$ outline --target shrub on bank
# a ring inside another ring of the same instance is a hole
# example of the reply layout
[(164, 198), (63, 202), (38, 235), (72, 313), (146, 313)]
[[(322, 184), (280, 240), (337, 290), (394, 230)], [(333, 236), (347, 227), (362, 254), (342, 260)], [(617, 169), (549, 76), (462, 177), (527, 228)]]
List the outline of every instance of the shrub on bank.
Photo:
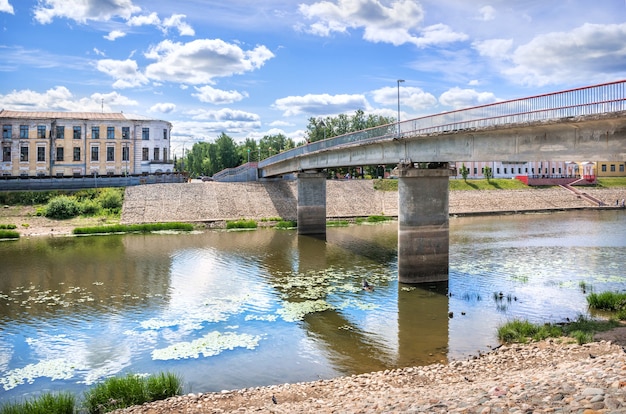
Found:
[(12, 230), (17, 228), (18, 227), (14, 224), (0, 224), (0, 229), (5, 230)]
[(596, 293), (592, 293), (587, 296), (587, 301), (590, 308), (594, 309), (610, 311), (621, 311), (626, 309), (626, 293), (612, 292), (606, 291), (608, 292)]
[(286, 229), (295, 228), (297, 227), (297, 223), (296, 221), (286, 220), (281, 220), (276, 224), (276, 228), (281, 229)]
[(44, 215), (49, 218), (60, 219), (66, 219), (78, 216), (81, 212), (80, 205), (77, 200), (73, 197), (63, 195), (56, 197), (49, 201), (45, 209)]
[(19, 232), (12, 230), (0, 229), (0, 239), (18, 239), (20, 236)]
[(564, 336), (568, 336), (574, 338), (578, 344), (587, 343), (593, 341), (594, 333), (608, 330), (616, 327), (619, 323), (614, 320), (604, 321), (592, 320), (581, 316), (575, 321), (561, 325), (552, 324), (548, 323), (544, 324), (534, 324), (526, 320), (513, 320), (499, 327), (497, 331), (498, 339), (504, 343), (526, 343), (531, 339), (537, 341), (552, 337), (553, 338)]

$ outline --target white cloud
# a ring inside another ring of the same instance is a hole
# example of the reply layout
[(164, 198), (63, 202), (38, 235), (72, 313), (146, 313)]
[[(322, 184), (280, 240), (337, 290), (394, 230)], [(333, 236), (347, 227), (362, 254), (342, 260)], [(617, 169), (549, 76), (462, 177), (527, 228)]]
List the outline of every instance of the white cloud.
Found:
[(537, 36), (527, 44), (518, 47), (513, 53), (512, 58), (515, 66), (504, 71), (516, 83), (535, 86), (542, 86), (548, 84), (556, 84), (611, 80), (626, 76), (626, 23), (620, 24), (601, 25), (597, 24), (585, 24), (568, 32), (555, 32)]
[(119, 38), (126, 36), (126, 33), (118, 30), (113, 30), (108, 35), (102, 36), (106, 39), (112, 41), (114, 41)]
[[(400, 101), (402, 107), (409, 107), (417, 111), (422, 111), (426, 109), (431, 109), (437, 105), (437, 101), (436, 97), (429, 93), (425, 92), (421, 89), (416, 87), (410, 87), (400, 86)], [(387, 107), (395, 107), (398, 102), (398, 87), (385, 87), (372, 92), (373, 98), (374, 101)]]
[(327, 115), (332, 115), (341, 113), (352, 112), (358, 109), (369, 109), (370, 106), (364, 95), (356, 94), (351, 95), (345, 94), (334, 95), (324, 94), (308, 94), (304, 96), (293, 96), (277, 99), (272, 107), (282, 111), (284, 116), (290, 116), (297, 115), (302, 113), (316, 116)]
[(491, 39), (489, 40), (481, 41), (477, 41), (472, 44), (473, 48), (482, 56), (498, 59), (505, 59), (510, 57), (510, 50), (512, 49), (513, 43), (513, 39)]
[(149, 112), (156, 112), (169, 114), (176, 110), (176, 105), (172, 103), (157, 103), (150, 108)]
[(270, 123), (269, 122), (269, 126), (274, 127), (285, 127), (294, 126), (294, 124), (281, 120), (277, 120)]
[(449, 106), (455, 109), (459, 109), (496, 102), (497, 100), (494, 94), (489, 92), (478, 92), (473, 89), (463, 89), (455, 87), (441, 94), (439, 101), (442, 105)]
[(132, 16), (131, 18), (127, 19), (127, 25), (132, 26), (136, 26), (151, 25), (160, 26), (161, 22), (156, 12), (152, 12), (151, 14), (147, 15)]
[(479, 20), (486, 21), (494, 20), (495, 19), (496, 11), (492, 6), (487, 5), (480, 8), (479, 11), (480, 15)]
[(107, 21), (115, 17), (120, 17), (126, 19), (130, 18), (133, 13), (138, 13), (141, 9), (137, 6), (133, 5), (132, 0), (109, 0), (105, 1), (97, 0), (40, 0), (34, 10), (35, 20), (42, 24), (51, 23), (54, 18), (67, 18), (81, 23), (85, 23), (90, 20), (99, 21)]
[(99, 56), (104, 56), (102, 57), (106, 56), (106, 53), (102, 51), (97, 48), (94, 47), (93, 50), (94, 53)]
[(195, 110), (188, 113), (191, 117), (192, 121), (173, 121), (175, 131), (177, 136), (194, 137), (202, 137), (209, 139), (216, 136), (225, 131), (229, 134), (243, 134), (247, 135), (256, 130), (260, 130), (261, 124), (259, 115), (243, 111), (230, 109), (222, 109), (218, 110)]
[(182, 20), (186, 17), (184, 14), (175, 14), (170, 17), (163, 20), (163, 27), (167, 29), (168, 28), (176, 28), (181, 36), (194, 36), (195, 32), (193, 28), (187, 23)]
[(304, 4), (299, 5), (299, 12), (308, 19), (315, 21), (306, 29), (310, 33), (321, 36), (330, 36), (333, 32), (342, 33), (347, 33), (349, 29), (355, 29), (359, 28), (364, 30), (363, 37), (366, 41), (389, 43), (397, 46), (406, 43), (412, 43), (420, 47), (463, 40), (467, 38), (465, 34), (453, 32), (448, 26), (441, 24), (431, 26), (423, 29), (422, 36), (416, 35), (424, 18), (424, 13), (420, 4), (413, 0), (398, 0), (387, 6), (380, 0), (338, 0), (337, 4), (327, 1), (322, 1), (308, 5)]
[(144, 56), (157, 62), (149, 65), (146, 70), (146, 76), (154, 80), (180, 82), (192, 84), (213, 84), (213, 78), (229, 76), (236, 74), (241, 74), (258, 69), (263, 66), (266, 61), (274, 57), (274, 54), (262, 45), (250, 50), (245, 51), (235, 44), (231, 44), (218, 39), (199, 39), (186, 43), (177, 43), (166, 40), (151, 48)]
[(229, 91), (221, 90), (213, 88), (210, 86), (205, 86), (201, 87), (194, 87), (197, 92), (191, 95), (197, 98), (202, 102), (205, 102), (215, 104), (228, 104), (240, 101), (249, 95), (245, 92), (241, 93), (233, 90)]
[(12, 5), (10, 4), (8, 0), (0, 0), (0, 12), (6, 12), (4, 13), (14, 14), (14, 10)]
[(97, 62), (97, 69), (102, 72), (116, 79), (113, 85), (114, 88), (125, 88), (141, 86), (148, 83), (148, 79), (139, 71), (136, 61), (128, 59), (123, 61), (110, 59), (104, 59)]
[(95, 93), (86, 98), (75, 98), (69, 89), (63, 86), (58, 86), (41, 93), (30, 90), (15, 90), (5, 95), (0, 95), (0, 107), (7, 109), (25, 111), (71, 111), (82, 112), (89, 111), (100, 112), (104, 101), (105, 110), (110, 111), (112, 106), (121, 107), (138, 105), (137, 102), (115, 92), (107, 94)]

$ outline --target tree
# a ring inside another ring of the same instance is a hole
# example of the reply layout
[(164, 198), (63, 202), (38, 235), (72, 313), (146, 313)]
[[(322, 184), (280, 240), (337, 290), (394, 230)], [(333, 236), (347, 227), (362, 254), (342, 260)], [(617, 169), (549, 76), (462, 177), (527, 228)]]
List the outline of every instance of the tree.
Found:
[(469, 170), (463, 162), (460, 172), (465, 182), (467, 182), (467, 178), (469, 174)]
[(493, 178), (492, 168), (488, 166), (486, 166), (482, 168), (483, 174), (490, 184), (490, 179)]

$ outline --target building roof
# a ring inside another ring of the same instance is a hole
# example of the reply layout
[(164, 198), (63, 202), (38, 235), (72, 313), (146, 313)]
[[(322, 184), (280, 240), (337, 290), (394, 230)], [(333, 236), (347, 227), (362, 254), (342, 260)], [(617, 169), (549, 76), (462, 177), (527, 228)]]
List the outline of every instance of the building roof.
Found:
[(133, 114), (125, 114), (121, 112), (117, 113), (91, 112), (61, 112), (63, 111), (48, 112), (11, 111), (2, 109), (0, 112), (0, 118), (34, 119), (68, 119), (91, 120), (111, 120), (122, 121), (126, 120), (131, 121), (155, 121), (157, 120), (145, 116)]

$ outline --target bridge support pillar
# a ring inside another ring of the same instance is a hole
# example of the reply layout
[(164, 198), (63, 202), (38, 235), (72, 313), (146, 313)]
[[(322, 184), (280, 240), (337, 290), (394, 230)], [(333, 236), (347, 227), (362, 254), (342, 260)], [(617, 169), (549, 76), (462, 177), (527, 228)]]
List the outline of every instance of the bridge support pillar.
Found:
[(439, 168), (415, 168), (412, 163), (398, 165), (399, 174), (398, 191), (399, 195), (398, 256), (398, 270), (400, 282), (413, 284), (429, 282), (443, 282), (448, 280), (449, 258), (449, 196), (448, 192), (449, 180), (449, 171), (446, 164), (436, 166)]
[(322, 172), (314, 172), (303, 172), (297, 174), (297, 187), (298, 191), (297, 210), (297, 224), (298, 234), (305, 235), (326, 235), (326, 174)]

